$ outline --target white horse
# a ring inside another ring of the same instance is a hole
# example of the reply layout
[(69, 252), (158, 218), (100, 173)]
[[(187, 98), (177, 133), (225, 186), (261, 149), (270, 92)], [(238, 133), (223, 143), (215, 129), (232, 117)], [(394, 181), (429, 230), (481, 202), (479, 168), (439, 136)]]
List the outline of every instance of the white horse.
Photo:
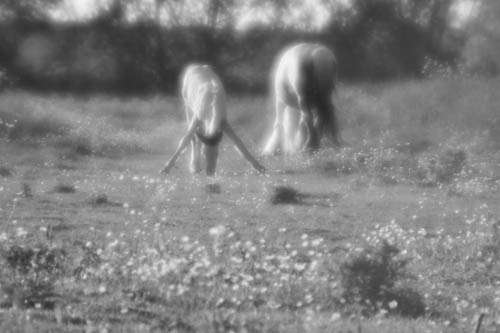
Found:
[(315, 43), (299, 43), (286, 48), (277, 58), (273, 72), (273, 82), (276, 118), (273, 127), (273, 131), (263, 151), (264, 155), (271, 155), (281, 151), (285, 153), (295, 153), (305, 149), (311, 151), (319, 148), (320, 141), (323, 134), (329, 137), (335, 145), (339, 145), (339, 132), (337, 120), (335, 116), (335, 108), (330, 96), (335, 88), (337, 64), (336, 59), (332, 51), (323, 45)]
[(226, 94), (220, 79), (210, 65), (192, 64), (187, 66), (182, 75), (182, 93), (188, 126), (187, 132), (180, 141), (177, 149), (161, 171), (163, 173), (168, 173), (187, 146), (191, 142), (192, 149), (190, 169), (193, 173), (201, 171), (200, 156), (202, 145), (206, 161), (206, 174), (212, 176), (215, 172), (218, 155), (218, 147), (224, 133), (232, 140), (236, 148), (250, 163), (258, 172), (264, 172), (265, 168), (253, 157), (227, 121), (226, 110)]

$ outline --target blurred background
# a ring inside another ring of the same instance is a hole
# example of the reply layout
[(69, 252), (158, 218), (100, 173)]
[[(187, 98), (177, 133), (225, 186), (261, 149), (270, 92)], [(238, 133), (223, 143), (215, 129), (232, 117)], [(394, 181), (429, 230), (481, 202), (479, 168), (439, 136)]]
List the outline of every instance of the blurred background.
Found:
[(190, 61), (204, 61), (213, 64), (224, 79), (230, 91), (256, 93), (266, 91), (269, 70), (278, 51), (291, 42), (304, 40), (320, 41), (334, 49), (338, 57), (340, 79), (346, 82), (395, 80), (427, 77), (436, 73), (493, 76), (498, 74), (500, 67), (500, 0), (249, 0), (245, 1), (227, 0), (0, 0), (0, 88), (13, 87), (37, 91), (83, 93), (102, 92), (129, 95), (163, 92), (172, 93), (176, 91), (179, 70)]

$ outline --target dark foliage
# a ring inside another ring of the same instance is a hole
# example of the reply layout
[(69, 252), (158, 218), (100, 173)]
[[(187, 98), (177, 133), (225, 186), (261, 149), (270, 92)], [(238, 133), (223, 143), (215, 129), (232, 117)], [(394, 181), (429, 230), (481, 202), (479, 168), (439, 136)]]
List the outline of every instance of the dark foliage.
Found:
[(37, 306), (46, 309), (53, 309), (57, 296), (54, 292), (54, 283), (58, 278), (64, 274), (64, 268), (67, 263), (67, 254), (63, 249), (50, 247), (46, 245), (41, 245), (33, 248), (14, 245), (9, 247), (3, 248), (0, 252), (1, 258), (5, 264), (2, 267), (0, 278), (0, 286), (3, 297), (0, 305), (3, 307), (16, 307), (20, 308), (33, 307)]
[(50, 274), (62, 271), (66, 254), (63, 250), (50, 248), (46, 246), (42, 246), (35, 248), (30, 248), (18, 246), (12, 246), (2, 251), (1, 254), (4, 259), (12, 270), (23, 274), (27, 274), (32, 271), (38, 273), (46, 273)]
[(433, 186), (450, 184), (455, 179), (456, 179), (467, 166), (467, 157), (466, 152), (460, 149), (447, 149), (431, 157), (426, 164), (417, 171), (417, 176), (420, 180), (420, 184), (426, 186)]
[(123, 205), (119, 202), (111, 201), (106, 194), (101, 193), (95, 195), (90, 198), (89, 203), (94, 206), (110, 206), (119, 207)]
[(11, 169), (8, 168), (3, 166), (0, 166), (0, 177), (5, 177), (3, 178), (11, 177), (13, 174), (11, 170)]
[(74, 185), (64, 184), (58, 184), (54, 187), (53, 191), (56, 193), (67, 194), (75, 193), (76, 191), (76, 189)]
[(465, 151), (461, 150), (457, 150), (447, 149), (444, 153), (440, 155), (438, 160), (436, 170), (437, 180), (442, 183), (446, 183), (451, 181), (453, 177), (460, 173), (466, 164), (466, 155)]
[(40, 91), (100, 92), (125, 93), (176, 92), (179, 72), (186, 63), (195, 61), (211, 63), (221, 75), (230, 90), (244, 92), (265, 92), (268, 87), (268, 76), (276, 54), (289, 43), (300, 41), (319, 41), (335, 49), (340, 64), (339, 75), (346, 80), (382, 80), (420, 75), (428, 57), (451, 63), (458, 59), (459, 45), (449, 46), (436, 41), (437, 28), (429, 29), (418, 24), (415, 20), (402, 15), (394, 1), (384, 0), (357, 3), (356, 13), (346, 22), (334, 22), (318, 33), (278, 29), (272, 26), (254, 28), (242, 33), (228, 27), (215, 29), (211, 26), (179, 26), (168, 28), (158, 26), (154, 21), (141, 21), (131, 24), (123, 23), (119, 18), (121, 14), (111, 11), (86, 22), (66, 24), (50, 22), (42, 17), (20, 16), (13, 20), (0, 21), (0, 67), (4, 77), (17, 86)]
[(214, 183), (210, 183), (205, 186), (205, 191), (210, 194), (220, 194), (221, 192), (221, 188), (220, 184)]
[(107, 195), (105, 194), (99, 194), (94, 196), (90, 199), (90, 203), (93, 205), (106, 205), (110, 203), (110, 202)]
[(33, 196), (32, 189), (30, 185), (23, 182), (21, 190), (18, 194), (20, 196), (26, 198), (32, 198)]
[(288, 186), (277, 186), (273, 188), (273, 189), (269, 199), (270, 203), (275, 205), (278, 204), (295, 204), (300, 203), (299, 192), (293, 188)]
[(343, 295), (348, 304), (357, 304), (361, 306), (365, 315), (370, 315), (383, 309), (393, 314), (411, 317), (415, 317), (423, 315), (425, 310), (425, 305), (423, 301), (423, 297), (415, 291), (409, 288), (398, 286), (397, 283), (407, 275), (406, 270), (406, 261), (395, 257), (400, 252), (397, 248), (385, 242), (379, 249), (371, 250), (366, 250), (358, 256), (344, 263), (341, 268), (341, 280), (344, 291)]

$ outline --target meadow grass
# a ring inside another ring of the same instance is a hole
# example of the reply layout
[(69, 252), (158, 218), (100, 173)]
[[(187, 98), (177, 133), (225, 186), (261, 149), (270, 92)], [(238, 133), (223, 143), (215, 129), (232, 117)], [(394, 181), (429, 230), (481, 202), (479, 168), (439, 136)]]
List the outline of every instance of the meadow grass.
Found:
[[(343, 136), (348, 146), (336, 149), (326, 146), (313, 156), (269, 157), (262, 160), (271, 171), (267, 176), (257, 176), (226, 142), (222, 144), (218, 176), (213, 179), (188, 175), (185, 156), (167, 178), (156, 174), (184, 131), (183, 112), (176, 97), (158, 97), (121, 99), (106, 97), (41, 96), (13, 91), (0, 96), (1, 137), (0, 216), (2, 223), (0, 258), (0, 331), (114, 331), (137, 332), (164, 331), (195, 332), (472, 332), (483, 314), (482, 333), (500, 330), (500, 274), (499, 185), (498, 80), (437, 80), (404, 82), (388, 85), (342, 86), (336, 96)], [(253, 152), (258, 151), (274, 117), (264, 96), (230, 98), (229, 118)]]

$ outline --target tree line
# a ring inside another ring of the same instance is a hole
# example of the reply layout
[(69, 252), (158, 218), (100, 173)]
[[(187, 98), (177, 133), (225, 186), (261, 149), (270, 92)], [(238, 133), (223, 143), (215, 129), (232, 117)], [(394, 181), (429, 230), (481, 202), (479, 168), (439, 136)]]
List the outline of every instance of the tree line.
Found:
[[(349, 5), (339, 6), (336, 0), (318, 0), (330, 17), (322, 27), (314, 27), (314, 17), (308, 17), (307, 11), (297, 17), (292, 15), (303, 2), (294, 0), (250, 0), (245, 3), (233, 0), (210, 0), (202, 1), (182, 0), (110, 0), (90, 17), (79, 20), (56, 20), (49, 14), (61, 6), (61, 0), (0, 0), (0, 82), (34, 90), (87, 92), (98, 91), (124, 93), (175, 92), (179, 71), (186, 63), (196, 61), (211, 63), (223, 77), (230, 89), (243, 92), (261, 92), (267, 89), (269, 72), (276, 54), (287, 44), (298, 41), (319, 41), (334, 49), (338, 58), (340, 77), (344, 80), (385, 80), (421, 77), (434, 68), (446, 68), (453, 71), (466, 65), (472, 71), (490, 75), (498, 74), (499, 67), (496, 51), (500, 50), (500, 23), (496, 23), (500, 13), (500, 6), (496, 0), (466, 0), (468, 7), (460, 0), (352, 0)], [(237, 18), (247, 10), (263, 13), (269, 21), (257, 22), (243, 29), (238, 29)], [(462, 12), (456, 13), (462, 3)]]

